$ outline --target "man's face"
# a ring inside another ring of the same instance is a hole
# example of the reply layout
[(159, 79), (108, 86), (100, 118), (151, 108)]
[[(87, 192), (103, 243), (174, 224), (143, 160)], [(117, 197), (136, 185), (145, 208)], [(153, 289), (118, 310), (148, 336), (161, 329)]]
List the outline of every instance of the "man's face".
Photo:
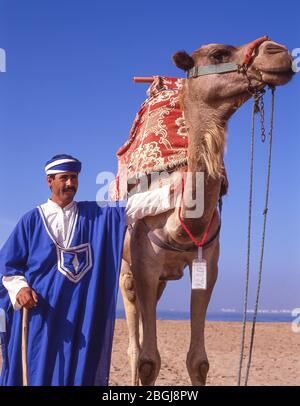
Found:
[(55, 196), (55, 200), (58, 200), (66, 204), (70, 203), (73, 200), (78, 188), (78, 173), (74, 172), (66, 172), (62, 173), (55, 174), (54, 178), (50, 176), (47, 176), (47, 180), (48, 184), (51, 189), (53, 198)]

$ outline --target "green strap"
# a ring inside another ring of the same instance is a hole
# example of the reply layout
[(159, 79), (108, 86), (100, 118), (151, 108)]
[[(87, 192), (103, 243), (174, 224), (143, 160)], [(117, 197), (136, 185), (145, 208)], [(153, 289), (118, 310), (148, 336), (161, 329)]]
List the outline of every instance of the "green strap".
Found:
[(197, 66), (196, 66), (191, 69), (187, 71), (187, 78), (194, 78), (200, 76), (214, 74), (230, 72), (237, 71), (239, 70), (239, 66), (236, 62), (233, 62), (229, 63), (224, 63), (215, 65)]

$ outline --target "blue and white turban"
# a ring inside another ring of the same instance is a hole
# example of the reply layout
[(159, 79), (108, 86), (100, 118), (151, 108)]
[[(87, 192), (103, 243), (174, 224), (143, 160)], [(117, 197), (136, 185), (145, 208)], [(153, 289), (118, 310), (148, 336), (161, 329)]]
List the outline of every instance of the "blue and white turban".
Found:
[(46, 175), (48, 175), (66, 172), (75, 172), (79, 173), (81, 170), (81, 162), (75, 158), (69, 155), (63, 154), (59, 155), (55, 155), (51, 160), (47, 161), (45, 167), (45, 171)]

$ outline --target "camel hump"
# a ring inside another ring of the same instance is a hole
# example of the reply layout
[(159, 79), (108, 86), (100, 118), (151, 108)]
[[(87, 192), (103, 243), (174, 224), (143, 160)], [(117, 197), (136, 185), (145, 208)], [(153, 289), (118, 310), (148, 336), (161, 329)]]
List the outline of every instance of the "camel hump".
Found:
[(122, 184), (122, 190), (128, 192), (128, 180), (139, 179), (144, 176), (155, 173), (168, 172), (187, 166), (187, 154), (188, 140), (186, 124), (181, 104), (181, 92), (185, 79), (170, 77), (154, 76), (154, 79), (147, 91), (148, 96), (138, 112), (131, 128), (129, 138), (123, 146), (117, 151), (118, 165), (118, 170), (117, 181), (110, 187), (110, 195), (114, 197), (114, 200), (125, 195), (118, 190)]

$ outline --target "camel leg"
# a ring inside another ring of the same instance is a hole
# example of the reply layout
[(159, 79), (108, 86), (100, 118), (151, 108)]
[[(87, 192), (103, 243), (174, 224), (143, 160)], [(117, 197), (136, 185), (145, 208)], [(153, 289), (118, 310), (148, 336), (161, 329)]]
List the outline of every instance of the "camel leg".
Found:
[[(142, 352), (140, 357), (139, 366), (139, 372), (141, 381), (144, 386), (154, 385), (160, 369), (161, 361), (159, 353), (157, 348), (156, 329), (155, 331), (155, 346), (152, 346), (151, 340), (148, 340), (143, 341)], [(159, 281), (158, 284), (156, 294), (156, 306), (166, 286), (166, 281)], [(149, 333), (145, 333), (146, 337), (149, 338)], [(151, 360), (151, 353), (151, 351), (154, 356)], [(156, 310), (155, 312), (155, 321), (156, 319)], [(142, 319), (146, 321), (146, 318)], [(149, 347), (149, 341), (151, 342)], [(155, 325), (156, 327), (156, 320)]]
[(159, 301), (160, 297), (161, 297), (164, 290), (166, 286), (166, 282), (164, 281), (159, 281), (159, 283), (157, 293), (157, 302)]
[(139, 385), (138, 370), (138, 359), (140, 350), (139, 335), (139, 309), (135, 290), (135, 286), (132, 273), (129, 264), (123, 259), (122, 261), (120, 278), (119, 283), (123, 299), (126, 316), (126, 320), (129, 334), (129, 344), (127, 352), (131, 369), (131, 383), (134, 387)]
[(219, 241), (217, 241), (205, 251), (204, 256), (207, 261), (207, 290), (202, 290), (198, 289), (192, 290), (191, 297), (191, 340), (186, 362), (188, 371), (193, 386), (205, 386), (207, 374), (209, 369), (209, 364), (205, 349), (204, 332), (206, 311), (210, 300), (211, 294), (217, 278), (218, 271)]
[(137, 293), (139, 300), (143, 326), (143, 340), (140, 353), (138, 365), (139, 377), (142, 385), (147, 386), (153, 386), (159, 373), (161, 362), (157, 346), (156, 321), (156, 307), (157, 301), (164, 287), (164, 283), (159, 280), (160, 271), (157, 264), (147, 258), (147, 264), (145, 259), (139, 255), (132, 255), (132, 269), (136, 285)]

